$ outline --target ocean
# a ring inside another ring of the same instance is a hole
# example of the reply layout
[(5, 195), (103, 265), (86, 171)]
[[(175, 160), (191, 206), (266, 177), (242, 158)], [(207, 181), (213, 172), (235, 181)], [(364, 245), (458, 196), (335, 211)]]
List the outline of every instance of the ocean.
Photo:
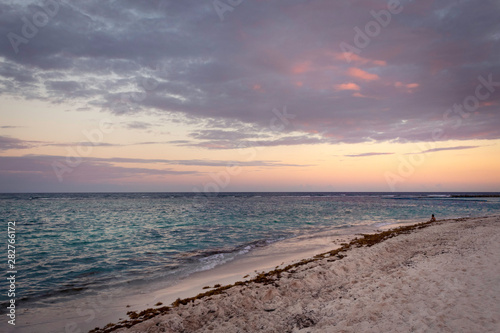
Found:
[[(432, 213), (439, 219), (500, 214), (500, 197), (455, 197), (461, 193), (222, 193), (209, 197), (188, 193), (60, 193), (56, 194), (0, 194), (0, 218), (4, 227), (1, 237), (5, 249), (7, 242), (7, 222), (16, 221), (16, 255), (17, 281), (16, 300), (19, 307), (46, 307), (67, 300), (95, 294), (104, 289), (132, 286), (139, 291), (141, 287), (154, 285), (163, 286), (171, 284), (195, 272), (205, 271), (227, 262), (237, 260), (257, 248), (303, 235), (316, 233), (335, 228), (344, 230), (358, 226), (376, 227), (399, 222), (421, 222), (429, 220)], [(3, 314), (8, 300), (6, 292), (1, 291), (0, 299)], [(7, 282), (3, 279), (0, 289), (7, 290)]]

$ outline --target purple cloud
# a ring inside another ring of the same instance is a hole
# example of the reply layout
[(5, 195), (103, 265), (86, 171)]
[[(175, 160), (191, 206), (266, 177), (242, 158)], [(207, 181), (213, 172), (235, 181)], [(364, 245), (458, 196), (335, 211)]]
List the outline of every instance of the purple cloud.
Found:
[[(108, 162), (84, 159), (74, 167), (68, 166), (66, 157), (60, 156), (45, 156), (27, 155), (22, 157), (6, 156), (0, 156), (0, 183), (3, 192), (15, 192), (32, 191), (36, 188), (51, 192), (56, 191), (74, 191), (75, 188), (81, 191), (110, 190), (114, 191), (129, 190), (135, 187), (127, 187), (126, 183), (134, 186), (148, 178), (163, 179), (163, 182), (156, 181), (156, 190), (164, 190), (170, 178), (185, 175), (202, 175), (203, 172), (188, 170), (175, 170), (171, 168), (149, 168), (127, 167), (118, 166)], [(55, 162), (64, 167), (63, 181), (59, 181), (54, 168)], [(78, 160), (73, 157), (72, 161)]]
[[(394, 141), (434, 141), (432, 134), (436, 128), (446, 133), (438, 140), (500, 139), (500, 120), (498, 116), (500, 71), (498, 57), (500, 46), (498, 35), (500, 9), (495, 0), (483, 0), (480, 6), (472, 1), (402, 1), (403, 11), (392, 16), (390, 23), (347, 63), (339, 47), (341, 43), (355, 44), (355, 27), (363, 29), (373, 18), (369, 11), (382, 11), (387, 4), (376, 1), (249, 1), (238, 7), (221, 22), (210, 1), (162, 1), (106, 3), (94, 0), (68, 4), (61, 1), (57, 14), (26, 43), (19, 44), (17, 54), (8, 38), (0, 39), (0, 91), (2, 95), (70, 104), (81, 110), (98, 108), (113, 114), (132, 114), (149, 113), (173, 115), (178, 121), (206, 123), (205, 132), (193, 133), (191, 145), (215, 149), (226, 149), (243, 144), (274, 145), (325, 143), (352, 143)], [(23, 17), (31, 18), (39, 8), (36, 2), (10, 2), (0, 4), (1, 37), (13, 33), (22, 35)], [(493, 91), (481, 90), (486, 99), (465, 114), (453, 111), (454, 104), (464, 104), (467, 97), (475, 94), (479, 76), (491, 78)], [(267, 137), (274, 114), (270, 110), (284, 106), (294, 115), (293, 126), (286, 126)], [(250, 125), (255, 131), (241, 133), (238, 124)], [(147, 124), (130, 124), (128, 129), (147, 128)], [(222, 121), (232, 126), (221, 126)]]
[[(244, 167), (298, 167), (309, 166), (302, 164), (298, 164), (282, 163), (278, 161), (266, 160), (241, 161), (233, 160), (217, 160), (201, 159), (181, 160), (159, 159), (124, 158), (118, 157), (105, 158), (91, 157), (85, 157), (83, 160), (90, 163), (110, 164), (121, 163), (131, 163), (135, 164), (139, 163), (144, 164), (167, 164), (172, 165), (195, 166), (224, 167), (230, 165), (236, 165)], [(24, 158), (31, 160), (50, 161), (51, 164), (54, 161), (62, 161), (66, 160), (66, 156), (38, 155), (26, 155), (22, 157), (18, 157), (19, 159)]]
[(356, 154), (346, 155), (343, 156), (347, 157), (365, 157), (381, 155), (391, 155), (395, 153), (385, 152), (369, 152), (367, 153)]
[(26, 149), (31, 148), (35, 146), (41, 142), (35, 141), (27, 141), (15, 138), (8, 137), (4, 136), (0, 136), (0, 152), (1, 150), (22, 149)]
[(463, 150), (479, 148), (482, 146), (458, 146), (454, 147), (436, 148), (426, 150), (419, 153), (426, 153), (443, 151), (456, 150)]
[[(84, 158), (60, 156), (40, 155), (26, 155), (17, 157), (13, 156), (0, 156), (0, 182), (2, 191), (7, 192), (32, 191), (36, 187), (43, 188), (47, 191), (72, 191), (75, 187), (81, 190), (95, 190), (101, 188), (109, 190), (130, 190), (136, 183), (143, 182), (149, 177), (157, 177), (155, 182), (147, 186), (149, 190), (153, 188), (158, 191), (165, 191), (168, 181), (184, 175), (195, 176), (206, 175), (206, 171), (177, 169), (169, 166), (202, 167), (215, 167), (222, 168), (238, 166), (243, 167), (269, 168), (298, 167), (309, 166), (303, 165), (261, 160), (249, 161), (198, 160), (141, 159), (137, 158), (102, 158), (92, 157)], [(63, 181), (59, 182), (54, 166), (63, 170)], [(154, 167), (146, 168), (126, 166), (129, 164), (140, 164), (155, 165)], [(130, 188), (118, 184), (127, 183), (132, 184)], [(174, 189), (179, 190), (186, 190), (185, 185)], [(67, 161), (75, 163), (73, 168)], [(167, 188), (172, 191), (172, 186)]]
[(130, 129), (134, 129), (145, 130), (151, 128), (153, 125), (149, 123), (141, 121), (134, 121), (126, 124), (126, 128)]

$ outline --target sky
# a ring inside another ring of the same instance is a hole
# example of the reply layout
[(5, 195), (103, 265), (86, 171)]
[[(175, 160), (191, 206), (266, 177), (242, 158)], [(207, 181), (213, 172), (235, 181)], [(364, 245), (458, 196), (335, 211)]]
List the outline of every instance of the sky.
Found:
[(231, 191), (500, 191), (500, 3), (496, 0), (387, 0), (234, 0), (68, 1), (64, 0), (20, 1), (0, 1), (0, 192), (46, 192), (183, 191), (211, 195)]

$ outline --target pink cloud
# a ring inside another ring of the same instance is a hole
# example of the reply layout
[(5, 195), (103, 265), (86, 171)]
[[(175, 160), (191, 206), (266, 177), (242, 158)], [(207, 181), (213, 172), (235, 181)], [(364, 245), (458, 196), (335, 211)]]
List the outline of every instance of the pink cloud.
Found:
[(261, 85), (259, 84), (254, 84), (252, 88), (255, 91), (263, 92), (263, 89)]
[(338, 90), (353, 90), (358, 91), (360, 90), (360, 86), (354, 83), (351, 82), (347, 83), (339, 84), (335, 85), (335, 89)]
[(368, 96), (366, 96), (358, 92), (354, 93), (351, 95), (354, 97), (364, 98), (368, 98)]
[(311, 62), (307, 61), (306, 61), (295, 64), (292, 68), (292, 73), (295, 74), (300, 74), (308, 72), (311, 70)]
[(347, 74), (353, 77), (361, 79), (366, 81), (370, 81), (379, 80), (380, 78), (378, 75), (370, 73), (358, 68), (352, 67), (347, 71)]
[(486, 102), (481, 102), (480, 105), (481, 107), (486, 106), (494, 106), (498, 105), (498, 102), (494, 101), (484, 101)]

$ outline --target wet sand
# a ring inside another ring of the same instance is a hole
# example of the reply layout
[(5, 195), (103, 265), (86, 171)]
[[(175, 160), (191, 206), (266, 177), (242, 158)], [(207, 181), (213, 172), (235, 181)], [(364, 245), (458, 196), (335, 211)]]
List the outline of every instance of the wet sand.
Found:
[[(118, 332), (387, 332), (500, 332), (500, 216), (489, 217), (439, 221), (368, 246), (351, 245), (349, 249), (317, 257), (285, 270), (265, 276), (259, 281), (241, 284), (220, 290), (213, 295), (197, 299), (180, 302), (174, 307), (163, 307), (163, 313), (145, 321), (145, 314), (131, 314), (136, 323), (130, 328), (112, 329)], [(131, 325), (130, 321), (121, 324)]]

